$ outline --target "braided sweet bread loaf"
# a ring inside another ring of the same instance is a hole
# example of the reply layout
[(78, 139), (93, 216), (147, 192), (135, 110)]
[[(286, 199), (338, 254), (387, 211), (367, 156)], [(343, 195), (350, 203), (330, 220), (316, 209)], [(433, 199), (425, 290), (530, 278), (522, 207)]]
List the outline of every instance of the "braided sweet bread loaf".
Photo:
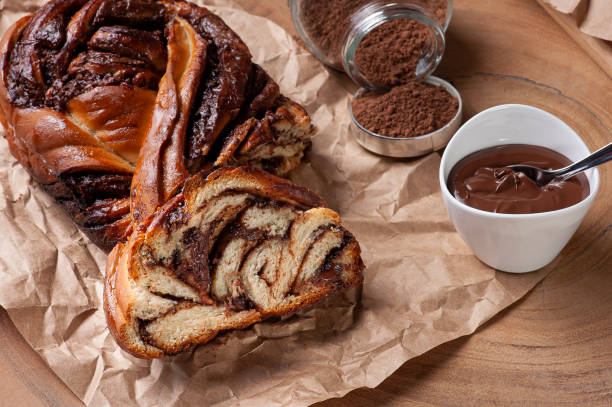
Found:
[[(261, 68), (253, 63), (248, 48), (221, 19), (206, 9), (183, 1), (127, 0), (53, 0), (33, 14), (21, 19), (7, 31), (0, 46), (0, 117), (12, 153), (40, 184), (55, 198), (99, 246), (109, 249), (128, 235), (131, 223), (130, 192), (132, 185), (138, 183), (137, 194), (145, 189), (158, 191), (156, 197), (131, 207), (137, 211), (162, 204), (179, 191), (186, 177), (202, 169), (247, 164), (281, 175), (297, 167), (310, 144), (311, 124), (308, 115), (299, 105), (280, 95), (278, 86)], [(139, 172), (137, 166), (152, 167)]]
[(224, 330), (242, 328), (268, 317), (293, 313), (339, 290), (361, 284), (363, 267), (358, 241), (342, 226), (339, 218), (316, 194), (264, 171), (282, 176), (298, 165), (310, 143), (312, 128), (308, 114), (297, 104), (279, 94), (279, 87), (260, 67), (252, 63), (248, 48), (219, 18), (206, 9), (181, 1), (131, 0), (53, 0), (33, 15), (24, 17), (9, 29), (0, 45), (0, 120), (13, 155), (99, 245), (110, 250), (105, 279), (104, 306), (110, 331), (121, 347), (141, 358), (164, 357), (208, 341)]
[(194, 345), (207, 342), (223, 330), (243, 328), (270, 316), (286, 315), (304, 308), (341, 289), (358, 285), (362, 282), (363, 265), (357, 240), (342, 226), (337, 214), (324, 206), (322, 199), (306, 189), (256, 169), (239, 167), (219, 169), (207, 176), (199, 174), (188, 179), (182, 192), (137, 226), (125, 245), (120, 243), (111, 253), (108, 260), (104, 298), (109, 327), (118, 343), (127, 351), (141, 358), (157, 358), (183, 351)]

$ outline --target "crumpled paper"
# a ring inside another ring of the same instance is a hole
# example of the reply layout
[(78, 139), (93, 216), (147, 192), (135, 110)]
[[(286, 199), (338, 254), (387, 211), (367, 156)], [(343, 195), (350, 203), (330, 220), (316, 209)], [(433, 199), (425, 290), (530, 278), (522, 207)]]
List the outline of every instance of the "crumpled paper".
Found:
[[(262, 322), (251, 329), (229, 332), (189, 353), (163, 360), (146, 361), (134, 358), (119, 349), (107, 329), (102, 306), (103, 275), (106, 255), (86, 238), (47, 194), (31, 180), (26, 171), (11, 157), (5, 140), (0, 140), (0, 269), (0, 302), (27, 341), (81, 400), (90, 406), (206, 405), (299, 406), (343, 395), (357, 387), (375, 387), (406, 361), (444, 342), (473, 332), (476, 328), (529, 291), (546, 274), (546, 270), (525, 275), (509, 275), (492, 270), (477, 260), (455, 231), (444, 209), (438, 185), (439, 152), (411, 160), (393, 160), (365, 152), (350, 135), (348, 105), (353, 89), (329, 71), (279, 27), (269, 21), (236, 9), (214, 8), (250, 47), (255, 61), (263, 66), (279, 83), (283, 92), (307, 107), (319, 131), (306, 163), (292, 174), (292, 179), (322, 195), (360, 242), (367, 267), (363, 289), (338, 295), (311, 309), (282, 320)], [(42, 1), (6, 0), (1, 6), (0, 31)]]
[(578, 26), (581, 31), (591, 36), (607, 40), (612, 41), (612, 2), (609, 0), (543, 0), (559, 11), (565, 14), (573, 14), (577, 21)]

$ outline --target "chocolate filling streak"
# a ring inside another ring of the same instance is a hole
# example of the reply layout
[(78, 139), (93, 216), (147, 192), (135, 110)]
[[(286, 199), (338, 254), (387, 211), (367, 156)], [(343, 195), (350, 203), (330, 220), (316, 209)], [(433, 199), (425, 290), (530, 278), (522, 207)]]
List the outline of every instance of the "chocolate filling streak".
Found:
[(184, 191), (154, 214), (145, 226), (134, 231), (126, 245), (120, 245), (111, 253), (108, 265), (105, 304), (111, 330), (122, 347), (138, 356), (149, 358), (170, 355), (187, 349), (193, 345), (209, 341), (221, 331), (246, 327), (265, 318), (290, 314), (306, 307), (339, 290), (361, 284), (363, 267), (358, 243), (342, 225), (337, 214), (324, 206), (320, 198), (305, 189), (255, 169), (240, 167), (219, 169), (208, 175), (198, 174), (187, 181)]
[[(311, 144), (310, 139), (313, 129), (307, 114), (302, 107), (281, 95), (278, 86), (262, 68), (252, 62), (249, 50), (239, 37), (218, 17), (205, 8), (179, 1), (129, 0), (52, 0), (34, 14), (17, 22), (4, 36), (0, 58), (0, 120), (7, 128), (6, 137), (13, 153), (39, 183), (65, 207), (97, 244), (109, 250), (117, 241), (108, 237), (126, 234), (116, 230), (105, 234), (103, 213), (117, 213), (106, 209), (96, 213), (94, 222), (89, 221), (92, 204), (112, 199), (120, 202), (130, 197), (128, 186), (136, 169), (142, 145), (152, 132), (172, 129), (172, 134), (158, 138), (165, 140), (160, 153), (167, 160), (166, 144), (181, 143), (180, 148), (172, 147), (172, 154), (181, 154), (179, 170), (162, 176), (164, 186), (160, 204), (180, 191), (183, 178), (199, 171), (234, 165), (251, 165), (283, 176), (299, 164)], [(184, 47), (185, 41), (201, 45), (199, 71), (189, 47)], [(109, 230), (117, 227), (117, 217), (108, 217), (106, 224)], [(177, 35), (177, 21), (184, 33)], [(171, 118), (160, 124), (159, 117)], [(72, 175), (82, 176), (83, 183)], [(130, 225), (129, 218), (120, 224)]]

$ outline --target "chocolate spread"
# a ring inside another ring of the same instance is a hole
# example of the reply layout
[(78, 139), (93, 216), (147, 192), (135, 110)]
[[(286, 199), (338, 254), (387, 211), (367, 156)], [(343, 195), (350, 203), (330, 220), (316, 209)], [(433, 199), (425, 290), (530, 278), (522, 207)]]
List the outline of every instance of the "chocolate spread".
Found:
[(564, 181), (554, 181), (541, 187), (523, 173), (512, 170), (508, 165), (517, 164), (524, 164), (546, 169), (558, 169), (568, 165), (572, 162), (563, 155), (546, 147), (522, 144), (513, 144), (494, 147), (478, 151), (467, 156), (458, 162), (451, 171), (447, 180), (448, 189), (455, 198), (471, 207), (490, 212), (516, 214), (537, 213), (558, 210), (574, 205), (587, 197), (590, 191), (588, 180), (583, 173)]

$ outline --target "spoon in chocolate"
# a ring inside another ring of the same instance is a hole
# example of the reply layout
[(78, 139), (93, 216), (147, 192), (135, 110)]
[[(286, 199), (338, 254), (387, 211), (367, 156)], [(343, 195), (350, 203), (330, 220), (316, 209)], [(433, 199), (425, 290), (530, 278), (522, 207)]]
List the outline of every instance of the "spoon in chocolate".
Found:
[(539, 186), (544, 186), (554, 180), (564, 181), (585, 170), (612, 160), (612, 142), (583, 159), (566, 167), (555, 170), (547, 170), (532, 166), (519, 164), (515, 165), (508, 165), (507, 167), (511, 168), (515, 171), (524, 173), (528, 177), (534, 181)]

